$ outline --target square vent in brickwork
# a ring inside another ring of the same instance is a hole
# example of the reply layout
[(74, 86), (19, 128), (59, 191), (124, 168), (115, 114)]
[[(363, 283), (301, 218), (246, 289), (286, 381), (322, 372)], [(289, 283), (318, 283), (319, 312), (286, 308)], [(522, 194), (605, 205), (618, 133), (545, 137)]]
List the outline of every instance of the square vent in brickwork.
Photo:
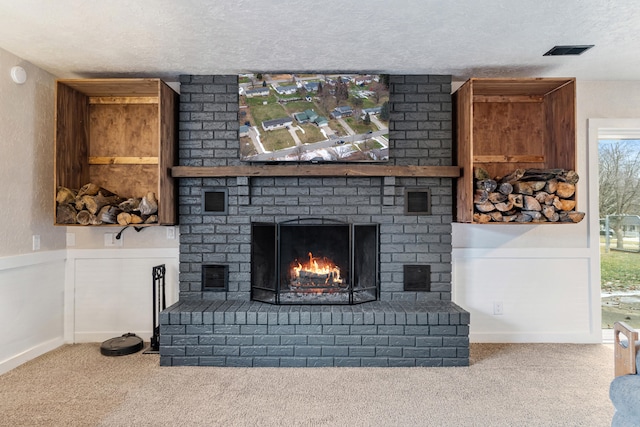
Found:
[(429, 292), (431, 287), (431, 273), (429, 265), (404, 265), (404, 291), (425, 292)]
[(227, 193), (226, 189), (203, 189), (202, 196), (202, 212), (205, 214), (226, 214), (228, 205), (227, 200)]
[(225, 265), (202, 265), (202, 292), (211, 291), (227, 291), (228, 275), (228, 267)]
[(431, 195), (429, 189), (407, 189), (405, 192), (405, 214), (427, 215), (431, 213)]

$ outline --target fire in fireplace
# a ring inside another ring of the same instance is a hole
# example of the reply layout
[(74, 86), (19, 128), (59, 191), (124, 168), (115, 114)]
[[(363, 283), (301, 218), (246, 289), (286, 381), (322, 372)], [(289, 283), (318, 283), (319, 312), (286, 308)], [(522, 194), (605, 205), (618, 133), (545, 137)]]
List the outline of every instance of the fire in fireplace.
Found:
[(376, 300), (378, 296), (379, 279), (378, 270), (378, 224), (347, 224), (340, 222), (317, 219), (308, 219), (275, 224), (254, 223), (252, 227), (252, 255), (251, 266), (252, 288), (252, 299), (277, 304), (353, 304)]
[(317, 293), (331, 293), (337, 290), (346, 288), (346, 283), (342, 278), (340, 274), (340, 268), (329, 259), (325, 257), (319, 259), (309, 252), (307, 261), (300, 261), (296, 259), (291, 265), (290, 276), (290, 289), (300, 292)]

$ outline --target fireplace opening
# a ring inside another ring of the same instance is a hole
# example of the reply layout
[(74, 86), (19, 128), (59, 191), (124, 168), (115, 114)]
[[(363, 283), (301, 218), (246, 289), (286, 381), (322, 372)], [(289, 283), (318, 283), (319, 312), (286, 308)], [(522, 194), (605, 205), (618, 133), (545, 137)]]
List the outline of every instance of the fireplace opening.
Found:
[(354, 304), (377, 300), (379, 284), (378, 264), (379, 228), (378, 224), (350, 224), (320, 219), (290, 221), (276, 224), (252, 223), (252, 248), (251, 271), (252, 283), (251, 296), (253, 300), (277, 304)]

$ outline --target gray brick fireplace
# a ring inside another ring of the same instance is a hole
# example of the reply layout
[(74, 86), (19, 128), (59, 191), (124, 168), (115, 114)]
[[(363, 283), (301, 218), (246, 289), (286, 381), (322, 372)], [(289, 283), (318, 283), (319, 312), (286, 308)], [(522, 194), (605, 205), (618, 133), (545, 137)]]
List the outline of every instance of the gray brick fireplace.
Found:
[[(452, 178), (373, 176), (290, 177), (234, 176), (221, 178), (179, 178), (180, 268), (179, 301), (160, 314), (160, 360), (162, 365), (251, 366), (461, 366), (469, 364), (469, 313), (451, 301), (451, 226), (454, 200)], [(368, 233), (375, 230), (377, 268), (375, 278), (367, 276), (373, 301), (356, 304), (269, 304), (253, 290), (252, 260), (258, 259), (255, 249), (256, 224), (278, 225), (302, 221), (334, 222), (351, 226), (364, 224)], [(389, 164), (401, 166), (450, 166), (453, 158), (451, 76), (429, 75), (395, 75), (390, 78), (391, 122), (389, 132)], [(181, 75), (179, 157), (180, 166), (239, 166), (238, 117), (238, 81), (236, 75), (195, 76)], [(405, 206), (413, 195), (426, 199), (427, 208), (415, 212)]]

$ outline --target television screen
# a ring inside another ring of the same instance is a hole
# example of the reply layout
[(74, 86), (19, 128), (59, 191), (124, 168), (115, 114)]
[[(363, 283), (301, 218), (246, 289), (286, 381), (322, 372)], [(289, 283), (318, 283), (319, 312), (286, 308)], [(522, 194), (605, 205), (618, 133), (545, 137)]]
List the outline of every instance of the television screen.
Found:
[(252, 162), (383, 162), (388, 160), (389, 95), (387, 75), (338, 73), (330, 74), (256, 73), (239, 75), (239, 95), (240, 100), (239, 117), (239, 134), (242, 160)]

